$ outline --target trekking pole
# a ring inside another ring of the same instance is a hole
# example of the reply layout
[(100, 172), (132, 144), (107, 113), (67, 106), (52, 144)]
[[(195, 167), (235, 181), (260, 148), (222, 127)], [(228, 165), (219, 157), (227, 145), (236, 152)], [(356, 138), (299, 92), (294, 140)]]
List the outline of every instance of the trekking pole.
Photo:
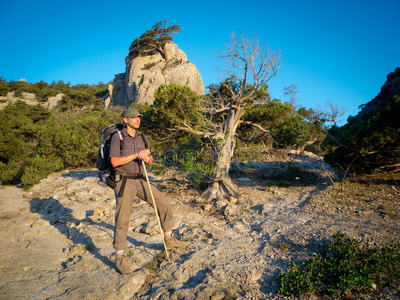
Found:
[(142, 162), (146, 178), (150, 192), (150, 194), (152, 198), (155, 211), (155, 212), (157, 219), (163, 242), (164, 248), (165, 248), (166, 256), (169, 263), (170, 261), (170, 260), (165, 242), (164, 235), (161, 225), (160, 219), (159, 217), (157, 208), (154, 197), (152, 192), (150, 183), (148, 177), (145, 163), (142, 159)]

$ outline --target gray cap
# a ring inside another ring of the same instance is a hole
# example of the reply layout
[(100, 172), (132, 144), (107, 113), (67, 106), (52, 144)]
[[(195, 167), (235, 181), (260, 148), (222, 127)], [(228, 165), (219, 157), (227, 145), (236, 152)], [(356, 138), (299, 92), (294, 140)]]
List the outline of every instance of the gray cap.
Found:
[(126, 118), (134, 118), (138, 116), (141, 117), (143, 117), (142, 113), (141, 115), (138, 109), (137, 109), (130, 108), (125, 111), (124, 110), (123, 117)]

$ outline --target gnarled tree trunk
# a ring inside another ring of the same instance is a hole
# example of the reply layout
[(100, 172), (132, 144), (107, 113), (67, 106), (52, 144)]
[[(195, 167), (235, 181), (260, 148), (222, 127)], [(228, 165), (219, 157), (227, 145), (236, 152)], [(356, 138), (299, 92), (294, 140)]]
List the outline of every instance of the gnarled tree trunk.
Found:
[(215, 169), (213, 176), (213, 181), (210, 187), (201, 195), (204, 197), (211, 200), (224, 198), (237, 197), (238, 192), (238, 188), (231, 179), (229, 175), (231, 160), (234, 154), (236, 142), (235, 139), (235, 134), (239, 124), (240, 118), (243, 113), (242, 109), (238, 108), (238, 109), (231, 108), (220, 132), (219, 132), (214, 136), (213, 161)]

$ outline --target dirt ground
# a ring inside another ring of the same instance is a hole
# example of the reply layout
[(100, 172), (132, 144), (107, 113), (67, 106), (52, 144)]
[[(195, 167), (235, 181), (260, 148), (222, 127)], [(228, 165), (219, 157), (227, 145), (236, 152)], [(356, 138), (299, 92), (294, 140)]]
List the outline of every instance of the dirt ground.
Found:
[[(146, 204), (138, 201), (133, 209), (128, 239), (131, 261), (137, 267), (131, 276), (122, 276), (115, 271), (111, 246), (114, 222), (114, 200), (111, 190), (98, 182), (96, 170), (68, 170), (51, 175), (27, 192), (17, 187), (0, 188), (0, 207), (1, 264), (0, 299), (244, 299), (286, 299), (276, 293), (279, 283), (279, 276), (287, 271), (291, 263), (306, 261), (332, 242), (332, 236), (340, 231), (372, 247), (398, 244), (400, 240), (400, 181), (396, 176), (382, 175), (378, 177), (351, 178), (342, 182), (337, 174), (322, 164), (319, 158), (311, 156), (296, 156), (285, 161), (255, 162), (238, 162), (232, 164), (232, 177), (240, 191), (237, 198), (207, 202), (199, 197), (201, 191), (193, 187), (189, 175), (170, 170), (161, 175), (150, 174), (152, 183), (170, 198), (175, 211), (176, 223), (175, 235), (190, 242), (187, 250), (170, 250), (171, 263), (158, 258), (164, 252), (152, 209)], [(400, 299), (399, 287), (379, 287), (376, 291), (368, 295), (357, 295), (361, 299)], [(303, 299), (319, 299), (315, 295)]]

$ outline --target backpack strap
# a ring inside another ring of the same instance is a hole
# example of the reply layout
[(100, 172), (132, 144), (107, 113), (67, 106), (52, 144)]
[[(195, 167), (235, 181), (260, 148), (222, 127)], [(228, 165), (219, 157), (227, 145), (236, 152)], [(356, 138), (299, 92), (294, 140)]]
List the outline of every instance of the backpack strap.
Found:
[(149, 147), (148, 140), (147, 136), (146, 136), (142, 133), (141, 133), (143, 141), (145, 145), (146, 150), (147, 149), (151, 149)]
[(118, 133), (120, 140), (120, 153), (122, 150), (124, 145), (123, 141), (123, 137), (121, 131), (116, 132)]
[(119, 130), (118, 133), (119, 136), (121, 141), (123, 140), (122, 133), (121, 135), (121, 130)]

